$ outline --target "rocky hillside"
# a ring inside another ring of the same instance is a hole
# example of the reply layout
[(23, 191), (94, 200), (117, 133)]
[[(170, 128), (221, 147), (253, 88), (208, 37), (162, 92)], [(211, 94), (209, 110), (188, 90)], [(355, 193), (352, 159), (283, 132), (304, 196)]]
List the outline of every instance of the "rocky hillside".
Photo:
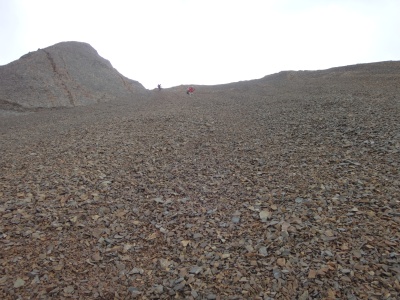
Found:
[(400, 97), (399, 62), (385, 62), (310, 72), (281, 72), (258, 80), (217, 86), (197, 86), (192, 98), (186, 95), (184, 86), (149, 92), (144, 101), (121, 100), (65, 109), (48, 109), (25, 115), (9, 115), (0, 119), (0, 299), (255, 299), (259, 300), (308, 299), (400, 299)]
[(118, 73), (107, 60), (99, 56), (97, 52), (89, 44), (77, 42), (64, 42), (26, 54), (18, 60), (4, 66), (0, 66), (0, 109), (7, 110), (25, 110), (30, 108), (47, 107), (69, 107), (85, 105), (129, 97), (133, 98), (144, 93), (146, 89), (139, 83), (129, 79)]

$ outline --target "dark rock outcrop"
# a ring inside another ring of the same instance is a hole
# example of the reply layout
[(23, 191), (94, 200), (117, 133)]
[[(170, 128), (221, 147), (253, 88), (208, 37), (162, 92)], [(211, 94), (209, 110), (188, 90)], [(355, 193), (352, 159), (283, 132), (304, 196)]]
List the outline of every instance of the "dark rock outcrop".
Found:
[(117, 99), (135, 99), (147, 91), (139, 82), (128, 79), (115, 70), (109, 61), (101, 57), (93, 47), (86, 43), (76, 42), (63, 42), (55, 45), (26, 54), (19, 59), (4, 66), (0, 66), (0, 109), (18, 108), (18, 110), (42, 107), (48, 108), (55, 107), (69, 107), (87, 105)]

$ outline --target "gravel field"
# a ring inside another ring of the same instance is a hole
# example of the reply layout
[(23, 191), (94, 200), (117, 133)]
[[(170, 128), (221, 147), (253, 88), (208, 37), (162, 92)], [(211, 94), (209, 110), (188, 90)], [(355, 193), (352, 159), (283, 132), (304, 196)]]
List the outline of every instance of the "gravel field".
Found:
[(184, 86), (149, 92), (140, 99), (117, 101), (82, 107), (41, 110), (27, 114), (5, 113), (0, 116), (0, 299), (366, 299), (400, 299), (400, 279), (400, 62), (393, 62), (312, 72), (282, 72), (259, 80), (216, 86), (197, 86), (193, 97), (186, 96)]

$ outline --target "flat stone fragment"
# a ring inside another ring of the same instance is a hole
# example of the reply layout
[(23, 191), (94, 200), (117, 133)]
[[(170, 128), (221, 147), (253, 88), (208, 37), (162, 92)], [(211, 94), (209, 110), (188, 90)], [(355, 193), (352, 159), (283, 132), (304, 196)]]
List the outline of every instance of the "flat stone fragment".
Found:
[(164, 290), (164, 287), (161, 285), (154, 285), (152, 288), (153, 291), (158, 294), (162, 294)]
[(239, 223), (240, 221), (240, 217), (238, 217), (234, 216), (236, 217), (232, 217), (232, 219), (231, 219), (233, 223)]
[(14, 288), (18, 288), (23, 286), (25, 285), (25, 281), (23, 279), (19, 278), (14, 282)]
[(63, 291), (65, 291), (63, 292), (67, 294), (71, 294), (73, 293), (75, 289), (74, 290), (74, 286), (70, 285), (70, 286), (65, 287)]
[(194, 274), (199, 274), (202, 270), (204, 268), (197, 266), (193, 266), (189, 271), (189, 273)]
[(262, 246), (264, 247), (260, 247), (259, 251), (259, 255), (260, 254), (264, 256), (268, 256), (268, 252), (266, 247)]
[(272, 213), (269, 211), (267, 210), (263, 210), (259, 213), (260, 219), (265, 220), (269, 219), (271, 217)]

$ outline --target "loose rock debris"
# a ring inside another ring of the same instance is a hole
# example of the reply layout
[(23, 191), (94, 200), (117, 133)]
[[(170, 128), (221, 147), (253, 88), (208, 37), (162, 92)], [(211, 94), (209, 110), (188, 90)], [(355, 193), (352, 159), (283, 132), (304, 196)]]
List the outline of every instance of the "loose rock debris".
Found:
[(398, 299), (400, 295), (399, 194), (400, 132), (399, 83), (388, 85), (385, 80), (371, 76), (363, 78), (296, 80), (266, 85), (265, 89), (253, 87), (246, 92), (227, 90), (197, 89), (196, 95), (189, 99), (166, 89), (139, 103), (104, 104), (83, 108), (39, 112), (24, 116), (12, 116), (1, 119), (0, 201), (0, 298), (5, 299), (331, 299)]

